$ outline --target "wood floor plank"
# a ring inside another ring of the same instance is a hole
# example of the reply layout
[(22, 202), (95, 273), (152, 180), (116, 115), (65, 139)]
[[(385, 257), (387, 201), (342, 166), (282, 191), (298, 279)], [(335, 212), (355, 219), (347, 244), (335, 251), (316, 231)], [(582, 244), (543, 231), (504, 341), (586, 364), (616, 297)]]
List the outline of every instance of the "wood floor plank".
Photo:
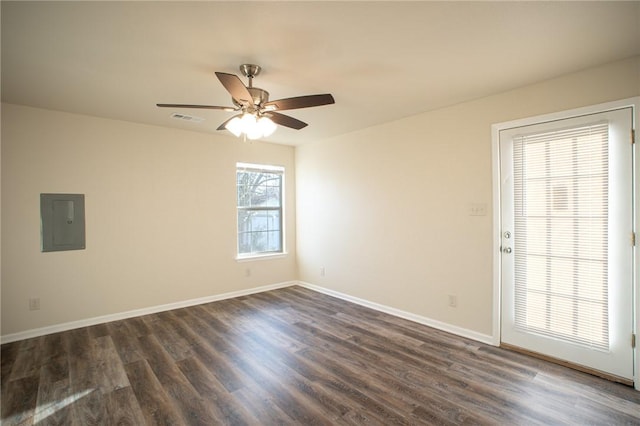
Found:
[(623, 412), (616, 408), (606, 404), (606, 401), (596, 401), (584, 398), (579, 398), (575, 406), (577, 412), (588, 418), (590, 423), (595, 424), (629, 425), (636, 425), (640, 424), (640, 410), (637, 409), (630, 412)]
[(244, 404), (233, 396), (227, 390), (200, 360), (195, 357), (182, 360), (177, 362), (178, 366), (185, 376), (203, 399), (207, 401), (215, 411), (214, 416), (216, 423), (228, 425), (236, 425), (241, 426), (245, 425), (258, 424), (260, 418), (257, 413), (248, 410)]
[(92, 338), (96, 338), (103, 337), (109, 335), (109, 328), (108, 328), (106, 323), (101, 323), (103, 324), (99, 324), (88, 327), (88, 330), (89, 334)]
[(170, 312), (163, 312), (154, 316), (152, 321), (148, 316), (145, 322), (154, 335), (161, 344), (166, 352), (171, 355), (174, 361), (184, 359), (192, 356), (189, 342), (186, 341), (177, 329), (176, 320)]
[[(394, 362), (382, 359), (374, 365), (351, 359), (346, 353), (340, 359), (333, 354), (340, 356), (340, 352), (321, 350), (327, 358), (333, 356), (338, 360), (342, 360), (346, 365), (350, 365), (365, 375), (371, 383), (376, 384), (379, 388), (380, 393), (384, 392), (397, 398), (404, 398), (414, 402), (417, 407), (414, 412), (420, 417), (425, 417), (432, 420), (436, 418), (446, 424), (449, 420), (457, 421), (471, 417), (478, 421), (488, 422), (489, 417), (484, 415), (471, 404), (464, 404), (455, 398), (451, 398), (445, 391), (453, 384), (437, 380), (444, 373), (431, 369), (420, 372), (423, 376), (422, 380), (410, 375), (412, 369), (405, 366), (400, 362)], [(432, 387), (424, 385), (428, 382), (424, 377), (436, 379)], [(316, 359), (311, 357), (312, 362)], [(425, 415), (431, 413), (430, 417)], [(459, 384), (454, 383), (453, 387)]]
[(261, 424), (276, 425), (295, 425), (300, 424), (286, 414), (273, 400), (268, 393), (266, 393), (261, 389), (256, 386), (252, 386), (234, 391), (233, 396), (238, 402), (249, 409), (259, 419)]
[[(390, 375), (385, 375), (384, 380), (377, 380), (380, 375), (374, 380), (369, 380), (373, 376), (370, 371), (363, 371), (360, 364), (347, 362), (347, 358), (336, 354), (332, 351), (319, 350), (311, 348), (299, 354), (308, 362), (315, 365), (320, 365), (328, 371), (328, 375), (341, 378), (348, 384), (346, 388), (340, 389), (344, 384), (332, 387), (336, 393), (346, 393), (345, 398), (355, 404), (358, 411), (365, 411), (386, 424), (403, 424), (407, 422), (398, 417), (406, 416), (427, 400), (426, 393), (419, 398), (415, 398), (415, 392), (408, 392), (405, 388), (403, 393), (397, 391), (400, 387), (396, 385), (396, 380)], [(383, 365), (378, 364), (375, 369), (384, 368)]]
[(215, 328), (220, 325), (216, 322), (209, 323), (194, 315), (184, 318), (185, 323), (192, 327), (196, 333), (200, 333), (203, 337), (202, 343), (191, 347), (194, 354), (209, 370), (226, 389), (228, 392), (232, 392), (243, 387), (252, 381), (243, 372), (235, 368), (233, 363), (229, 356), (225, 353), (224, 335), (219, 333)]
[(291, 376), (279, 376), (265, 365), (262, 360), (255, 356), (247, 346), (236, 346), (230, 342), (225, 350), (232, 355), (233, 364), (242, 371), (259, 387), (270, 394), (275, 404), (296, 421), (302, 424), (315, 425), (327, 425), (332, 424), (330, 418), (326, 418), (328, 413), (308, 397), (308, 393), (303, 390), (304, 383)]
[(140, 317), (134, 317), (126, 320), (127, 327), (128, 325), (129, 333), (134, 337), (141, 337), (147, 335), (152, 334), (152, 332), (149, 328), (145, 319), (149, 316), (142, 316)]
[(537, 375), (533, 382), (537, 384), (541, 383), (545, 385), (545, 388), (549, 389), (549, 393), (553, 392), (557, 395), (570, 393), (580, 400), (584, 406), (591, 402), (605, 405), (619, 412), (627, 414), (640, 416), (638, 404), (639, 400), (635, 398), (631, 400), (619, 396), (614, 394), (604, 393), (595, 388), (569, 381), (556, 379), (544, 373)]
[(128, 364), (143, 359), (139, 345), (138, 339), (138, 335), (132, 332), (127, 321), (117, 321), (108, 323), (107, 328), (123, 364)]
[(93, 340), (95, 355), (94, 359), (97, 360), (95, 374), (96, 385), (106, 394), (130, 385), (128, 378), (124, 369), (124, 365), (120, 357), (110, 336), (103, 336)]
[(499, 373), (495, 373), (500, 369), (487, 369), (468, 363), (456, 363), (447, 371), (453, 376), (472, 383), (481, 378), (485, 386), (500, 390), (501, 394), (500, 398), (517, 404), (519, 400), (525, 402), (526, 407), (522, 411), (530, 412), (532, 416), (536, 417), (551, 415), (554, 419), (572, 423), (576, 421), (576, 417), (565, 417), (564, 412), (565, 407), (575, 405), (578, 399), (576, 395), (568, 395), (564, 393), (554, 393), (552, 389), (542, 386), (537, 386), (516, 377), (510, 380)]
[(152, 425), (179, 425), (186, 424), (179, 411), (173, 404), (163, 387), (154, 374), (146, 360), (140, 360), (125, 365), (125, 370), (129, 379), (134, 394), (147, 424)]
[[(512, 410), (508, 400), (501, 398), (500, 391), (485, 387), (483, 383), (469, 382), (463, 378), (449, 374), (448, 368), (441, 370), (437, 367), (427, 364), (421, 369), (415, 368), (405, 363), (402, 357), (398, 358), (390, 357), (381, 357), (381, 361), (377, 365), (377, 369), (385, 370), (394, 376), (401, 379), (410, 386), (418, 388), (422, 394), (432, 394), (436, 393), (444, 396), (450, 401), (460, 406), (467, 407), (471, 411), (482, 417), (497, 419), (510, 420)], [(310, 352), (305, 355), (315, 360), (319, 354)], [(324, 354), (325, 362), (334, 362), (329, 358), (331, 352)], [(335, 363), (335, 368), (341, 368), (340, 364)], [(344, 361), (349, 363), (349, 358), (345, 356)], [(533, 420), (525, 416), (529, 422)]]
[(178, 361), (182, 359), (190, 358), (193, 356), (192, 347), (201, 344), (203, 340), (202, 336), (189, 326), (187, 322), (190, 314), (188, 312), (178, 313), (175, 311), (169, 311), (168, 313), (171, 320), (172, 332), (179, 335), (182, 340), (182, 344), (188, 347), (188, 351), (184, 351), (184, 356), (177, 358), (173, 357)]
[(2, 424), (7, 426), (12, 425), (28, 425), (33, 424), (33, 417), (36, 407), (39, 382), (39, 376), (35, 375), (34, 376), (22, 377), (14, 380), (10, 380), (7, 384), (5, 393), (2, 396), (2, 409), (0, 413), (2, 420)]
[(145, 419), (144, 415), (133, 390), (130, 386), (113, 390), (105, 395), (107, 411), (109, 416), (108, 424), (122, 426), (136, 426), (145, 424)]
[(17, 357), (19, 353), (19, 348), (22, 342), (14, 342), (2, 345), (0, 349), (0, 376), (2, 380), (0, 380), (0, 395), (4, 395), (4, 390), (6, 385), (9, 381), (9, 378)]
[(71, 406), (73, 410), (73, 416), (80, 425), (103, 425), (108, 423), (109, 419), (109, 415), (107, 411), (106, 401), (102, 392), (98, 389), (94, 387), (89, 387), (81, 391), (73, 391), (72, 399), (73, 403)]
[(41, 368), (37, 400), (37, 408), (34, 414), (34, 424), (43, 425), (68, 425), (76, 423), (74, 416), (73, 408), (63, 402), (71, 398), (71, 389), (69, 377), (69, 361), (61, 333), (46, 336), (45, 343), (47, 348), (46, 353), (48, 360)]
[(104, 375), (102, 371), (105, 367), (102, 362), (94, 340), (91, 336), (88, 327), (65, 332), (65, 344), (69, 357), (69, 373), (70, 393), (73, 399), (73, 415), (79, 424), (88, 425), (95, 425), (104, 424), (108, 418), (102, 390)]
[[(387, 357), (391, 359), (404, 358), (405, 361), (410, 360), (408, 361), (412, 362), (410, 358), (406, 358), (404, 355), (396, 353), (394, 354), (387, 353), (387, 355), (394, 355)], [(492, 411), (488, 413), (494, 415), (494, 417), (504, 417), (504, 414), (496, 409), (496, 407), (492, 407)], [(312, 333), (316, 336), (322, 335), (322, 330), (316, 330)], [(383, 347), (379, 347), (377, 352), (388, 352), (388, 349)], [(308, 329), (314, 328), (306, 324), (301, 326)], [(466, 385), (462, 382), (457, 385), (461, 388)], [(324, 336), (330, 339), (335, 339), (335, 336)], [(480, 406), (482, 405), (481, 402), (475, 402)], [(437, 370), (433, 370), (432, 373), (437, 373)], [(332, 350), (333, 351), (337, 350), (335, 346)], [(467, 403), (474, 402), (466, 400)], [(357, 352), (352, 350), (350, 352), (352, 353)], [(375, 348), (372, 352), (376, 352)], [(466, 397), (469, 398), (469, 396)]]
[[(335, 414), (327, 404), (317, 404), (310, 398), (311, 394), (320, 400), (324, 400), (314, 385), (295, 375), (293, 371), (284, 369), (272, 362), (265, 362), (264, 352), (252, 342), (244, 336), (242, 331), (232, 331), (228, 323), (226, 328), (231, 339), (222, 343), (221, 350), (231, 356), (231, 361), (250, 378), (260, 388), (267, 390), (278, 390), (272, 393), (271, 400), (290, 416), (296, 420), (308, 424), (323, 424)], [(233, 310), (247, 312), (247, 310), (241, 306), (233, 304)], [(287, 387), (282, 385), (282, 381), (286, 381)], [(241, 315), (236, 315), (234, 320), (238, 319)]]
[(140, 337), (141, 345), (145, 357), (155, 376), (167, 395), (171, 400), (173, 406), (177, 408), (180, 413), (182, 418), (190, 425), (208, 425), (213, 421), (214, 415), (208, 404), (204, 403), (200, 396), (189, 382), (175, 363), (173, 359), (154, 335)]
[[(275, 373), (282, 377), (287, 377), (291, 380), (296, 380), (288, 370), (294, 370), (302, 377), (320, 384), (325, 388), (318, 388), (306, 385), (303, 389), (311, 397), (324, 405), (328, 410), (341, 417), (349, 411), (349, 407), (339, 403), (339, 400), (351, 399), (355, 403), (370, 410), (374, 408), (381, 420), (388, 424), (403, 424), (402, 415), (396, 414), (410, 408), (405, 405), (396, 406), (396, 412), (388, 409), (392, 401), (386, 399), (386, 405), (363, 393), (362, 389), (368, 387), (366, 383), (360, 380), (356, 373), (349, 375), (343, 370), (339, 375), (345, 380), (338, 379), (337, 375), (332, 376), (333, 380), (327, 380), (327, 370), (319, 371), (311, 368), (299, 369), (303, 364), (303, 359), (296, 359), (279, 350), (277, 346), (270, 343), (270, 339), (273, 330), (266, 330), (257, 330), (246, 334), (258, 344), (254, 345), (248, 344), (261, 360), (269, 359), (268, 365), (271, 369), (276, 368)], [(252, 313), (253, 317), (269, 316), (258, 311)], [(268, 326), (271, 322), (264, 317), (262, 323)], [(281, 362), (288, 358), (290, 362)], [(281, 364), (284, 368), (277, 368)]]
[(69, 379), (69, 360), (67, 355), (61, 355), (57, 357), (49, 359), (49, 361), (41, 367), (40, 378), (40, 385), (52, 383)]
[(63, 333), (56, 333), (44, 336), (43, 346), (42, 350), (44, 359), (50, 359), (68, 356), (67, 349), (65, 342)]
[(44, 337), (39, 337), (22, 341), (12, 367), (10, 376), (8, 378), (10, 381), (33, 376), (38, 375), (43, 361), (43, 349)]
[(403, 425), (462, 425), (547, 424), (587, 425), (640, 424), (640, 391), (525, 355), (450, 334), (301, 287), (296, 286), (68, 331), (1, 345), (1, 424), (42, 425), (256, 425), (260, 424)]
[(74, 423), (78, 423), (74, 416), (73, 407), (65, 402), (72, 398), (71, 387), (68, 379), (53, 381), (46, 377), (47, 372), (43, 369), (38, 390), (37, 399), (37, 408), (34, 413), (34, 424), (43, 425), (69, 425)]
[[(430, 418), (440, 418), (445, 423), (444, 419), (457, 420), (465, 418), (468, 412), (462, 405), (458, 405), (440, 395), (440, 392), (423, 392), (416, 386), (409, 385), (404, 382), (405, 373), (401, 370), (382, 362), (374, 364), (362, 363), (349, 357), (347, 353), (341, 353), (337, 350), (310, 349), (301, 352), (301, 355), (307, 358), (297, 364), (304, 365), (305, 361), (313, 365), (321, 365), (332, 370), (337, 377), (347, 377), (355, 373), (345, 373), (342, 368), (349, 365), (362, 376), (366, 377), (368, 383), (368, 389), (384, 401), (391, 397), (400, 400), (404, 400), (407, 404), (415, 406), (415, 412), (420, 413), (418, 417), (425, 417), (424, 412), (420, 408), (427, 409), (434, 414)], [(351, 384), (356, 384), (350, 379)], [(324, 353), (324, 357), (320, 354)]]
[[(264, 367), (271, 371), (271, 373), (295, 387), (300, 392), (313, 401), (318, 408), (324, 412), (324, 416), (332, 420), (339, 418), (349, 411), (351, 407), (346, 405), (342, 395), (336, 393), (333, 386), (327, 386), (328, 381), (323, 375), (324, 371), (320, 369), (306, 368), (302, 368), (301, 359), (294, 354), (282, 351), (276, 346), (267, 341), (259, 330), (246, 335), (243, 346), (250, 349), (253, 354), (260, 358)], [(349, 387), (345, 383), (343, 387)]]

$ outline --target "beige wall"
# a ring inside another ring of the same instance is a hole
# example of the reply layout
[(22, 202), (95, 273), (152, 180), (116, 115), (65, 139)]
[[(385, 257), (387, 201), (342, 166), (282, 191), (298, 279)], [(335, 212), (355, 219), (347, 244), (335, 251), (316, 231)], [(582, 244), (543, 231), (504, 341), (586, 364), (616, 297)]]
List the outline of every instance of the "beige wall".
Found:
[[(541, 83), (296, 148), (291, 147), (257, 143), (249, 145), (230, 138), (2, 104), (2, 335), (96, 317), (258, 287), (297, 279), (488, 336), (492, 330), (492, 213), (491, 124), (546, 113), (640, 95), (640, 57)], [(285, 165), (288, 257), (244, 263), (235, 262), (234, 168), (237, 161)], [(40, 253), (39, 194), (47, 191), (86, 194), (87, 250), (52, 253)], [(486, 203), (488, 216), (468, 216), (469, 203)], [(40, 311), (28, 311), (29, 297), (41, 298)], [(458, 296), (458, 308), (447, 307), (449, 293)]]
[[(91, 318), (289, 281), (296, 278), (295, 249), (295, 187), (294, 148), (286, 146), (260, 143), (246, 144), (237, 139), (3, 104), (2, 115), (2, 335)], [(283, 258), (236, 263), (235, 163), (239, 161), (283, 165), (286, 169), (286, 232), (289, 255)], [(40, 253), (39, 193), (85, 193), (87, 250)], [(29, 297), (40, 297), (41, 311), (28, 311)], [(245, 277), (246, 268), (251, 268), (251, 277)]]
[[(640, 56), (497, 95), (410, 117), (402, 120), (296, 148), (298, 267), (300, 280), (332, 290), (488, 336), (492, 334), (493, 300), (492, 261), (492, 155), (491, 124), (640, 95)], [(470, 203), (486, 203), (487, 216), (469, 216)], [(450, 293), (458, 297), (458, 307), (447, 306)], [(325, 277), (319, 273), (325, 267)]]

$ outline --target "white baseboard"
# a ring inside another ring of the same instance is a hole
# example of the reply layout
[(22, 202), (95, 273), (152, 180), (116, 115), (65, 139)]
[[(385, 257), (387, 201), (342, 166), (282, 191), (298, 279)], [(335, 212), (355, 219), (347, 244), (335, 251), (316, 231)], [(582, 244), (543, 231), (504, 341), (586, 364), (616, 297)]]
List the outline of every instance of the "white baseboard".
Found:
[(262, 286), (249, 289), (220, 294), (155, 306), (128, 311), (59, 324), (6, 335), (0, 337), (0, 343), (7, 343), (41, 336), (54, 333), (120, 320), (145, 315), (202, 304), (258, 293), (296, 285), (297, 281), (291, 281), (275, 284)]
[(401, 318), (405, 319), (453, 334), (491, 345), (496, 346), (495, 340), (493, 336), (480, 333), (471, 330), (446, 323), (380, 304), (372, 302), (312, 284), (300, 281), (297, 284), (302, 287), (332, 296)]
[(233, 298), (288, 287), (294, 285), (298, 285), (305, 288), (332, 296), (382, 312), (435, 328), (443, 331), (491, 345), (495, 345), (495, 339), (491, 336), (404, 311), (384, 305), (372, 302), (302, 281), (291, 281), (220, 294), (139, 309), (80, 320), (44, 327), (6, 335), (0, 337), (0, 343), (7, 343), (99, 324), (145, 315)]

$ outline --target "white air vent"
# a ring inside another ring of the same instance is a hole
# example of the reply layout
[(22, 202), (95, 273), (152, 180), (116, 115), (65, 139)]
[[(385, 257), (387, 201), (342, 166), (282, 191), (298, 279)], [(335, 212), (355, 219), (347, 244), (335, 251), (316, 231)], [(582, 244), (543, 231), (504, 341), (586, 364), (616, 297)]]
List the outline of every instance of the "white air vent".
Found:
[(172, 118), (197, 123), (204, 121), (204, 118), (192, 116), (184, 114), (178, 113), (173, 113), (171, 116)]

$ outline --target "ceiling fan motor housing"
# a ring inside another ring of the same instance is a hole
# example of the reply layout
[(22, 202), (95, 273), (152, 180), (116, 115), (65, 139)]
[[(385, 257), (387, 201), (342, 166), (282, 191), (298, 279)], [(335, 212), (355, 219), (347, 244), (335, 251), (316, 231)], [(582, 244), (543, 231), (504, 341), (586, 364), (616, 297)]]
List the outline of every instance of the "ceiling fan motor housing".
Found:
[[(247, 87), (247, 89), (252, 96), (254, 105), (257, 107), (264, 104), (264, 103), (268, 102), (269, 97), (269, 93), (265, 90), (255, 87)], [(232, 101), (237, 107), (241, 108), (243, 105), (237, 101), (232, 97)]]

